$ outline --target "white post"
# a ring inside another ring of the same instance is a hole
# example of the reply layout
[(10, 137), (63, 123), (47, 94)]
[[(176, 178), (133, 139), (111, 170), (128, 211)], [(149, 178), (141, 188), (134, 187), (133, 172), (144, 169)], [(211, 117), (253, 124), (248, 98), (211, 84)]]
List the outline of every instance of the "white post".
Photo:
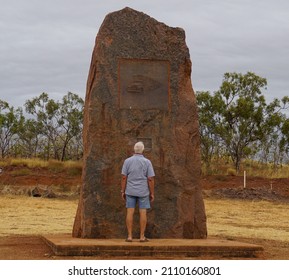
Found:
[(244, 171), (244, 190), (246, 187), (246, 171)]

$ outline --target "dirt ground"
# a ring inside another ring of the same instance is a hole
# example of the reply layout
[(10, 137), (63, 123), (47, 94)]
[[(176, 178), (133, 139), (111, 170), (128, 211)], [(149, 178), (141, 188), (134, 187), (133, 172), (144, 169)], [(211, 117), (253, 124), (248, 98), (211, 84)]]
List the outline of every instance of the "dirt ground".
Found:
[[(289, 202), (289, 178), (279, 179), (247, 178), (246, 190), (243, 189), (243, 177), (233, 176), (223, 176), (218, 175), (214, 176), (208, 176), (201, 179), (205, 197), (209, 197), (213, 196), (221, 198), (240, 199), (240, 192), (242, 191), (241, 198), (252, 200), (263, 200)], [(60, 259), (76, 259), (73, 257), (59, 257), (54, 255), (49, 246), (46, 245), (41, 236), (33, 235), (13, 235), (0, 238), (0, 260), (37, 260)], [(62, 187), (69, 186), (76, 186), (81, 184), (81, 180), (80, 176), (69, 176), (66, 174), (55, 174), (42, 169), (38, 170), (31, 175), (15, 175), (15, 169), (6, 169), (0, 176), (0, 185), (19, 186), (43, 186), (61, 185)], [(258, 258), (263, 259), (289, 260), (289, 241), (283, 241), (285, 242), (257, 239), (238, 239), (238, 241), (261, 245), (265, 250)], [(98, 259), (91, 257), (89, 259)]]

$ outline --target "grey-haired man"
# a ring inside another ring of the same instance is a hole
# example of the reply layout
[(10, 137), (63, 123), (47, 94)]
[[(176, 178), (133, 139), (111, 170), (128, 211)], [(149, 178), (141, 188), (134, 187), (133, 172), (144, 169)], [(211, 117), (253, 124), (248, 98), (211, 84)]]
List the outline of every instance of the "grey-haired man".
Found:
[(150, 207), (150, 202), (154, 201), (154, 179), (155, 173), (151, 161), (147, 159), (143, 156), (144, 146), (143, 142), (137, 142), (134, 147), (134, 155), (130, 157), (125, 160), (122, 168), (121, 193), (122, 197), (126, 202), (127, 213), (126, 218), (126, 223), (128, 234), (126, 241), (128, 242), (132, 242), (133, 216), (137, 202), (139, 207), (140, 223), (140, 242), (145, 242), (149, 241), (145, 236), (145, 232), (147, 221), (147, 211)]

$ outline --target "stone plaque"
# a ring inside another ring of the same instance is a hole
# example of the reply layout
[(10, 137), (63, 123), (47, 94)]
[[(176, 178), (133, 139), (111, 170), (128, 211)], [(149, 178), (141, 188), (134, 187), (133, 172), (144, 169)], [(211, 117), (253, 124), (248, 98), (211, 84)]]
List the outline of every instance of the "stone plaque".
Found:
[(119, 75), (118, 79), (119, 83), (119, 101), (121, 109), (139, 109), (143, 110), (150, 109), (168, 110), (169, 106), (169, 61), (153, 60), (147, 60), (121, 59), (119, 62)]

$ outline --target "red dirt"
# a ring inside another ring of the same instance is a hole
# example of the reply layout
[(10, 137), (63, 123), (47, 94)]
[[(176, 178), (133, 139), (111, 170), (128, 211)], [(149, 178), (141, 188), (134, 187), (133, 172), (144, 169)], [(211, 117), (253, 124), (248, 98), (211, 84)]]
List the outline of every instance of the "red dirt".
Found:
[[(74, 186), (81, 185), (81, 176), (72, 176), (64, 172), (53, 172), (43, 168), (34, 169), (30, 169), (30, 175), (22, 175), (16, 172), (24, 168), (22, 167), (9, 167), (4, 169), (4, 172), (0, 176), (0, 185), (19, 186), (69, 186)], [(218, 195), (230, 198), (235, 198), (226, 193), (222, 194), (223, 190), (229, 190), (236, 189), (236, 191), (243, 189), (243, 176), (238, 176), (210, 175), (212, 176), (204, 176), (201, 181), (205, 195)], [(285, 198), (285, 199), (289, 198), (289, 178), (271, 179), (256, 177), (247, 177), (246, 190), (255, 190), (257, 196), (267, 192), (277, 195), (280, 199)]]
[(40, 185), (47, 186), (57, 185), (66, 186), (73, 186), (80, 185), (81, 181), (81, 176), (71, 176), (65, 172), (54, 172), (44, 168), (39, 168), (31, 169), (25, 168), (25, 170), (28, 170), (28, 175), (25, 175), (25, 172), (21, 173), (21, 170), (23, 170), (23, 167), (9, 166), (11, 167), (4, 168), (4, 170), (0, 176), (0, 185), (25, 186), (36, 186)]
[(244, 180), (242, 176), (226, 176), (216, 175), (214, 176), (207, 176), (202, 178), (202, 184), (205, 195), (209, 196), (213, 196), (223, 198), (236, 199), (263, 200), (285, 202), (289, 202), (289, 178), (270, 179), (257, 177), (251, 177), (247, 178), (246, 183), (246, 187), (244, 190)]

